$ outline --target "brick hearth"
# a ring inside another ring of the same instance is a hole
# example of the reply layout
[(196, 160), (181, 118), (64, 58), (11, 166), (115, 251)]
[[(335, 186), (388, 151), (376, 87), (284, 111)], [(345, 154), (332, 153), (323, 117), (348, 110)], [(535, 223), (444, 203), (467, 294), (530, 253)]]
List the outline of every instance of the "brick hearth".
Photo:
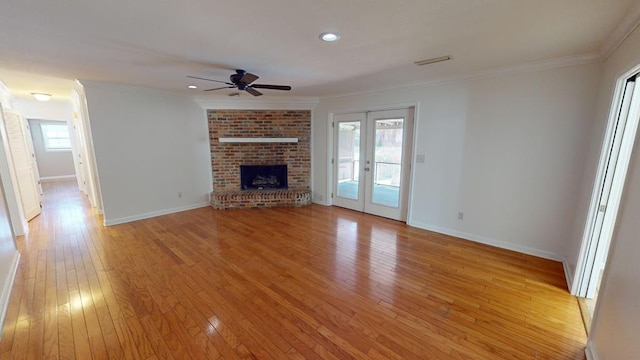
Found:
[(294, 190), (290, 189), (286, 190), (272, 189), (274, 190), (256, 190), (234, 191), (228, 191), (212, 192), (211, 205), (217, 209), (244, 208), (261, 208), (283, 206), (299, 207), (311, 204), (311, 194), (309, 189), (304, 189)]
[[(310, 111), (262, 110), (208, 110), (208, 117), (213, 177), (213, 192), (211, 196), (212, 206), (218, 209), (246, 207), (302, 206), (311, 204), (310, 185), (311, 159), (310, 150)], [(288, 190), (264, 190), (240, 191), (240, 165), (272, 165), (275, 164), (288, 164)], [(221, 143), (218, 138), (298, 138), (298, 143)]]

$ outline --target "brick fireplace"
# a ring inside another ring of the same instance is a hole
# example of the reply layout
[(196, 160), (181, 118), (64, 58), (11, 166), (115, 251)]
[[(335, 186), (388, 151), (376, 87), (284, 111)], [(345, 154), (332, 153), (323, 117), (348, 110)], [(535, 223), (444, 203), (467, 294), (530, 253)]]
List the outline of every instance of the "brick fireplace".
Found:
[[(287, 206), (303, 206), (311, 203), (310, 187), (311, 159), (310, 149), (311, 125), (311, 112), (306, 110), (208, 110), (208, 118), (213, 177), (213, 192), (211, 196), (212, 206), (218, 209)], [(240, 180), (240, 165), (246, 165), (287, 165), (287, 179), (288, 187), (284, 189), (242, 190)]]

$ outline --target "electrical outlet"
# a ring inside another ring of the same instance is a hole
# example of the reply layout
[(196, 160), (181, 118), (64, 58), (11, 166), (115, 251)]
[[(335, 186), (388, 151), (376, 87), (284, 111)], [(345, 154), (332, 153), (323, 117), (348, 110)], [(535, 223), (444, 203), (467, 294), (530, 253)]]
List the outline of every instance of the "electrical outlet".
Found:
[(182, 197), (182, 193), (180, 192), (178, 192), (177, 196), (178, 194), (178, 198), (181, 198)]
[(458, 212), (458, 220), (464, 220), (464, 213), (462, 212)]
[(425, 155), (423, 154), (417, 154), (416, 157), (416, 163), (425, 163)]

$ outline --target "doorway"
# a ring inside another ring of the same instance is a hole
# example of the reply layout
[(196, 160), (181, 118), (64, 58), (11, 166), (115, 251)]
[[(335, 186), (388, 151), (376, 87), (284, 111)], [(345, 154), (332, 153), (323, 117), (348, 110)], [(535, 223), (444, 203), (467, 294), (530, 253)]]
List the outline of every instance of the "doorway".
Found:
[(335, 115), (333, 124), (334, 132), (334, 174), (333, 205), (406, 222), (411, 145), (413, 122), (413, 108), (405, 109)]
[(628, 165), (630, 160), (640, 116), (640, 84), (637, 79), (638, 69), (630, 74), (622, 77), (618, 82), (601, 154), (588, 217), (583, 235), (583, 242), (580, 252), (574, 283), (572, 287), (572, 294), (586, 298), (587, 310), (592, 317), (595, 305), (595, 301), (605, 267), (611, 238), (613, 234), (618, 210), (623, 191)]

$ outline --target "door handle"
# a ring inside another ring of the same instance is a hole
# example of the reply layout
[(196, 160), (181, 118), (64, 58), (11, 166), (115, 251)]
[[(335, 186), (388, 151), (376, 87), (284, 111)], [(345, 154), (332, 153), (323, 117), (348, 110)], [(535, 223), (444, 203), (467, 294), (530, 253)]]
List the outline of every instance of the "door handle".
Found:
[(365, 167), (364, 170), (366, 171), (370, 171), (370, 168), (369, 167)]

